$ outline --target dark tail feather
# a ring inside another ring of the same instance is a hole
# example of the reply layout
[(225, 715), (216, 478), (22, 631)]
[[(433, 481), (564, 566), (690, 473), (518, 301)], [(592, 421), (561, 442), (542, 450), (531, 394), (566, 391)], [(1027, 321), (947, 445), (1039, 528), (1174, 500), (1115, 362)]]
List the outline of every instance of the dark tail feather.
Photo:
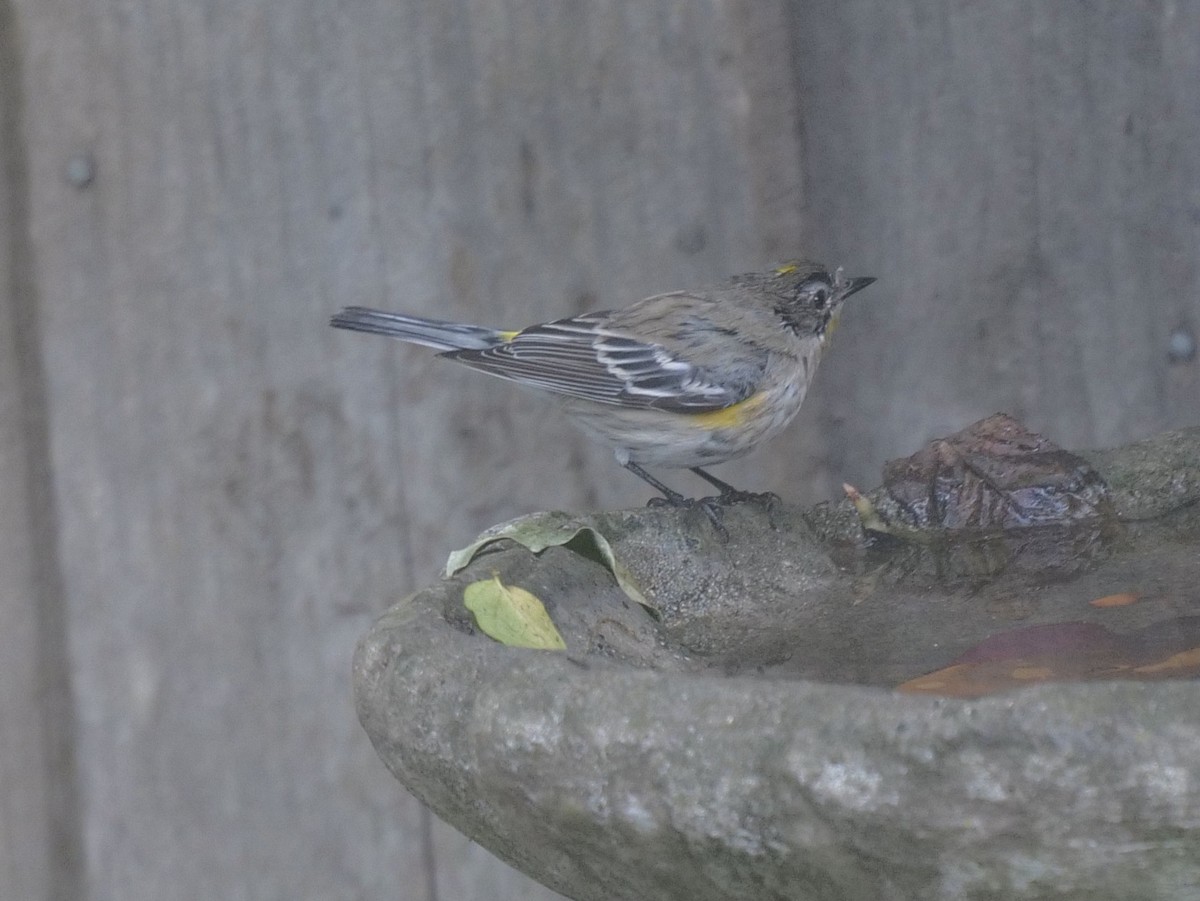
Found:
[(485, 349), (503, 343), (506, 339), (506, 333), (483, 327), (448, 322), (409, 315), (392, 313), (361, 307), (347, 307), (333, 317), (330, 323), (333, 327), (396, 338), (400, 340), (432, 347), (443, 351), (469, 349)]

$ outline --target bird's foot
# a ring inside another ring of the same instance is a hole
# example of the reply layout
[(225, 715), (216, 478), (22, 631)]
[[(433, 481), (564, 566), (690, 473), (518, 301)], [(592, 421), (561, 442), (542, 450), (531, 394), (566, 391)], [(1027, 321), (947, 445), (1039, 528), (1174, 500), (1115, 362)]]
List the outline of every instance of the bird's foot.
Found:
[(689, 498), (673, 491), (667, 496), (651, 498), (647, 503), (647, 507), (671, 507), (677, 509), (698, 509), (704, 514), (720, 537), (724, 540), (728, 540), (728, 532), (723, 523), (723, 507), (724, 503), (720, 497)]
[(760, 504), (770, 511), (781, 502), (780, 498), (772, 492), (751, 492), (738, 489), (698, 467), (693, 467), (691, 471), (708, 482), (719, 490), (718, 500), (724, 505), (748, 502)]
[(781, 502), (781, 498), (773, 492), (753, 492), (736, 489), (730, 489), (729, 491), (723, 492), (716, 498), (724, 505), (739, 503), (755, 503), (771, 509)]

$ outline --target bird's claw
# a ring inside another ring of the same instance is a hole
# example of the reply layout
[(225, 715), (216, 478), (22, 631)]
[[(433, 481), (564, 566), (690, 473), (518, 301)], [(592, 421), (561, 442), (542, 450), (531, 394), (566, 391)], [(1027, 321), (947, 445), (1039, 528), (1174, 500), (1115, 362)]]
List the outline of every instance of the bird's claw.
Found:
[(733, 489), (721, 493), (718, 498), (721, 503), (725, 505), (737, 503), (755, 503), (771, 509), (782, 502), (780, 497), (772, 492), (752, 492)]
[(690, 498), (676, 493), (668, 496), (651, 498), (647, 503), (647, 507), (672, 507), (678, 509), (699, 509), (706, 517), (723, 540), (728, 540), (729, 534), (722, 521), (723, 507), (725, 502), (721, 496), (714, 496), (699, 498)]

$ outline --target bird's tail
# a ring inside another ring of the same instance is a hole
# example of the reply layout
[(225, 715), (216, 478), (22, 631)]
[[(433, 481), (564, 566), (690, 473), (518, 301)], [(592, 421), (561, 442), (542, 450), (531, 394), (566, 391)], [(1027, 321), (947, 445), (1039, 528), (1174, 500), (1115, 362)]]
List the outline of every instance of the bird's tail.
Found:
[(347, 307), (333, 317), (330, 324), (334, 327), (391, 337), (445, 351), (469, 349), (480, 350), (501, 344), (511, 338), (512, 333), (472, 325), (455, 323), (402, 314), (392, 313), (361, 307)]

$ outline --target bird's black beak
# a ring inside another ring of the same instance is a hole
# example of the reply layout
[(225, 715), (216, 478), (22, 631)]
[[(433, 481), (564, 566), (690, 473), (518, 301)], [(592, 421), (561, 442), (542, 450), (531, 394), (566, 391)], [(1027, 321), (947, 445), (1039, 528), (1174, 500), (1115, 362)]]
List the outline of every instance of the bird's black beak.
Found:
[(842, 294), (842, 300), (869, 286), (877, 280), (875, 277), (858, 277), (849, 279)]

